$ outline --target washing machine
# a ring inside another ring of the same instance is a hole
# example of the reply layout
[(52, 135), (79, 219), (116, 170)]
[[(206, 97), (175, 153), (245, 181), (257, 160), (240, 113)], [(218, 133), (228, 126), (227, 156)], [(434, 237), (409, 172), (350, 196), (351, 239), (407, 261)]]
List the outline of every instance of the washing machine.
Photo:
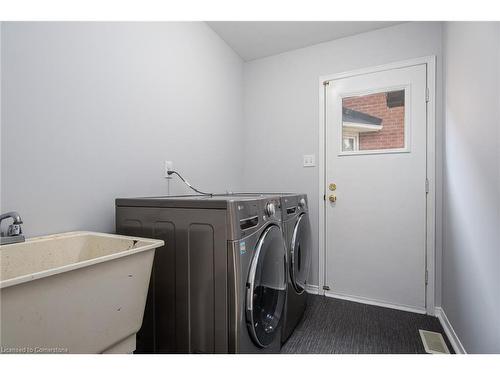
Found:
[(288, 339), (302, 318), (307, 304), (307, 300), (308, 296), (306, 290), (307, 280), (309, 275), (312, 257), (311, 248), (311, 231), (309, 217), (307, 195), (294, 193), (270, 193), (266, 192), (254, 193), (238, 192), (240, 193), (232, 193), (237, 196), (279, 196), (282, 216), (284, 241), (287, 251), (287, 294), (283, 319), (282, 336), (282, 344)]
[(240, 238), (232, 242), (228, 253), (231, 264), (228, 269), (236, 273), (228, 275), (234, 289), (229, 292), (230, 300), (229, 304), (232, 317), (228, 320), (237, 324), (228, 331), (235, 337), (230, 337), (230, 341), (236, 345), (230, 352), (243, 353), (256, 353), (267, 352), (278, 353), (281, 347), (282, 328), (284, 319), (284, 311), (286, 300), (287, 277), (286, 248), (284, 241), (279, 197), (268, 198), (261, 198), (263, 203), (257, 215), (249, 212), (243, 212), (240, 216), (239, 222), (240, 228), (250, 228)]
[(137, 353), (276, 353), (280, 351), (287, 287), (286, 249), (283, 234), (280, 196), (193, 195), (172, 197), (120, 198), (116, 200), (116, 228), (118, 233), (164, 239), (166, 248), (156, 252), (142, 327), (137, 336)]

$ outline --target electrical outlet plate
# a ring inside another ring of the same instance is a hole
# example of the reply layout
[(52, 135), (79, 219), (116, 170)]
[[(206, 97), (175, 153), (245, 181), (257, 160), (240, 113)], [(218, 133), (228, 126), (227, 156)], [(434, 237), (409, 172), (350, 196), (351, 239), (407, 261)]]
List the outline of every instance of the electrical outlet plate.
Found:
[(304, 155), (303, 158), (303, 167), (315, 167), (315, 155), (313, 154), (309, 155)]
[(164, 168), (164, 177), (170, 179), (173, 177), (166, 172), (171, 171), (173, 170), (173, 161), (165, 161)]

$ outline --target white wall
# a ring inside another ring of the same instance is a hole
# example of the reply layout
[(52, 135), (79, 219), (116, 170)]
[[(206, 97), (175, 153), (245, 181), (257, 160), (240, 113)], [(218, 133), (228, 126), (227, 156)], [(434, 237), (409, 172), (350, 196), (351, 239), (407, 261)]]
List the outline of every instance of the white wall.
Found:
[[(175, 168), (185, 173), (192, 183), (206, 190), (241, 190), (242, 78), (243, 61), (205, 23), (17, 23), (3, 22), (1, 37), (1, 60), (2, 74), (1, 97), (1, 212), (16, 210), (22, 215), (28, 236), (79, 229), (114, 231), (114, 197), (161, 195), (167, 192), (167, 182), (163, 177), (163, 160), (173, 160)], [(175, 180), (171, 192), (186, 192)]]
[(444, 193), (444, 231), (442, 307), (468, 353), (500, 353), (500, 117), (500, 23), (447, 23), (444, 30), (445, 74), (445, 134)]
[[(318, 209), (319, 173), (318, 168), (302, 168), (302, 158), (303, 154), (315, 154), (318, 158), (319, 116), (319, 76), (407, 59), (432, 55), (438, 55), (438, 76), (441, 77), (441, 23), (407, 23), (321, 44), (245, 63), (244, 74), (245, 156), (244, 162), (245, 186), (246, 190), (291, 191), (300, 191), (308, 194), (314, 235), (313, 243), (314, 253), (311, 283), (318, 284)], [(438, 154), (438, 176), (441, 172), (441, 144), (442, 140), (441, 113), (438, 112), (437, 130)], [(437, 247), (438, 251), (437, 268), (440, 269), (440, 251), (441, 241), (439, 220)], [(441, 103), (441, 85), (438, 77), (438, 108)], [(437, 283), (437, 303), (439, 306), (439, 273)], [(440, 179), (437, 185), (439, 200), (441, 191)], [(438, 216), (442, 212), (438, 206)]]

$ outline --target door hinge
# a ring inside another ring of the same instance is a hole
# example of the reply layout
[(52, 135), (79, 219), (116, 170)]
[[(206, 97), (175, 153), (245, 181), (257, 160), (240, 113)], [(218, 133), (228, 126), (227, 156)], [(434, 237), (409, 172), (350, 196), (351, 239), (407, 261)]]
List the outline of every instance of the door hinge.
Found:
[(428, 285), (428, 270), (426, 270), (425, 273), (425, 285)]
[(323, 86), (328, 86), (330, 83), (330, 81), (324, 81), (323, 84)]
[(430, 101), (430, 93), (429, 88), (426, 88), (425, 97), (426, 103)]
[(425, 191), (427, 195), (429, 192), (429, 181), (427, 178), (425, 181)]
[(322, 287), (323, 290), (329, 291), (330, 289), (330, 287), (325, 285), (325, 286)]

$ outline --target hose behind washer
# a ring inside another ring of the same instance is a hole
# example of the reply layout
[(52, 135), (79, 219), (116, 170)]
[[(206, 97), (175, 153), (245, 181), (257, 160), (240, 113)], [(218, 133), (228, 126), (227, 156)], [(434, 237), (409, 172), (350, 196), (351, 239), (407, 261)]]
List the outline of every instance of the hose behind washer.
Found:
[(167, 171), (167, 173), (169, 176), (173, 174), (177, 175), (188, 187), (197, 193), (203, 195), (212, 196), (215, 194), (204, 192), (199, 190), (194, 187), (177, 172), (173, 170), (169, 170), (171, 171)]

